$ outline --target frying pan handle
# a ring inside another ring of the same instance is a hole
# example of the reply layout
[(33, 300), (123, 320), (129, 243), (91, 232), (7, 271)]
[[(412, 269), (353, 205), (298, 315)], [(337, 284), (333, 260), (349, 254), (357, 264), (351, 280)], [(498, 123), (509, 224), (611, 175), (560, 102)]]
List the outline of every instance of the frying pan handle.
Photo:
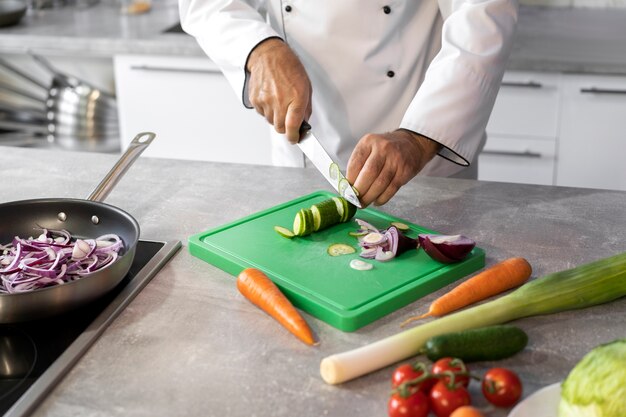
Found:
[(152, 141), (157, 136), (151, 132), (143, 132), (136, 135), (120, 158), (114, 166), (87, 198), (89, 201), (103, 202), (125, 173)]

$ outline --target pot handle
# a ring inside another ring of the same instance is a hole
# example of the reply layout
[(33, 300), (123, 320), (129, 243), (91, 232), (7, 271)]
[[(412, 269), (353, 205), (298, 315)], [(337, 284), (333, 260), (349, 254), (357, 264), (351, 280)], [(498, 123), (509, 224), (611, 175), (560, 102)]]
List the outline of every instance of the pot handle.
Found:
[(157, 136), (151, 132), (143, 132), (136, 135), (117, 162), (98, 185), (87, 198), (89, 201), (103, 202), (125, 173), (152, 141)]

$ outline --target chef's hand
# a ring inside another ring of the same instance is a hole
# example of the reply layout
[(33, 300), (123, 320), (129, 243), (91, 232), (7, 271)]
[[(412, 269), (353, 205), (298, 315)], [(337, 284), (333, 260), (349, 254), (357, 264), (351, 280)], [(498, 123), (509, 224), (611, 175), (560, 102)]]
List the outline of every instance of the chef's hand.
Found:
[(371, 204), (382, 205), (389, 201), (399, 189), (420, 172), (423, 167), (437, 154), (441, 145), (427, 138), (406, 130), (400, 129), (392, 132), (381, 134), (368, 134), (362, 137), (357, 144), (350, 158), (347, 169), (347, 179), (359, 192), (359, 198), (364, 207)]
[(248, 88), (250, 101), (254, 108), (272, 124), (278, 133), (285, 134), (290, 143), (297, 143), (300, 137), (299, 130), (302, 120), (308, 120), (312, 112), (311, 101), (312, 90), (310, 81), (302, 64), (290, 47), (281, 40), (276, 38), (271, 38), (259, 44), (251, 53), (248, 60), (246, 69), (250, 72), (249, 84)]

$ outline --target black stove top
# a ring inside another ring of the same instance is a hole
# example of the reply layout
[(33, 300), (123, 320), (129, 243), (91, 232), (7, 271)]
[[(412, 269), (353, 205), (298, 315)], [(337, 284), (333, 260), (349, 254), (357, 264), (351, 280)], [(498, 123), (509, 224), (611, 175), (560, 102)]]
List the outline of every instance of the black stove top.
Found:
[(137, 245), (136, 254), (129, 272), (116, 288), (92, 304), (52, 318), (16, 324), (0, 324), (0, 415), (11, 416), (20, 416), (28, 414), (45, 396), (55, 384), (78, 360), (107, 327), (180, 247), (180, 242), (164, 242), (140, 240)]

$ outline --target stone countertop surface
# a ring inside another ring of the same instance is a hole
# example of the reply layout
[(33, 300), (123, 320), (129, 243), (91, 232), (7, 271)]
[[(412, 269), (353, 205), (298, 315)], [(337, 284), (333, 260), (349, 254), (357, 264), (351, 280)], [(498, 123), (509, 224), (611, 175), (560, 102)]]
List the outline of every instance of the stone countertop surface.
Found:
[[(450, 285), (354, 332), (344, 333), (307, 314), (303, 314), (322, 344), (308, 348), (239, 294), (231, 275), (188, 254), (187, 237), (328, 186), (314, 170), (141, 158), (136, 162), (106, 201), (127, 211), (140, 222), (143, 238), (183, 241), (184, 247), (150, 282), (77, 363), (36, 410), (33, 416), (247, 416), (362, 416), (385, 416), (392, 366), (338, 386), (325, 385), (319, 374), (319, 362), (326, 356), (367, 344), (399, 332), (399, 324), (412, 314), (425, 312), (431, 301), (451, 289)], [(442, 233), (471, 235), (486, 252), (487, 266), (512, 256), (526, 257), (534, 268), (533, 278), (626, 251), (625, 192), (514, 184), (440, 178), (417, 178), (401, 189), (397, 196), (380, 210)], [(530, 335), (528, 347), (514, 357), (494, 363), (475, 363), (471, 369), (479, 375), (494, 365), (515, 369), (525, 383), (524, 398), (542, 387), (562, 380), (583, 355), (599, 344), (625, 336), (626, 297), (607, 304), (580, 310), (514, 321)], [(42, 197), (86, 197), (117, 159), (111, 155), (7, 147), (0, 149), (0, 174), (10, 186), (0, 187), (1, 202)], [(471, 391), (478, 407), (486, 407), (486, 417), (505, 417), (510, 410), (487, 407), (474, 382)]]
[[(205, 56), (193, 38), (185, 34), (163, 32), (178, 24), (179, 18), (176, 0), (153, 0), (151, 12), (139, 15), (123, 15), (114, 4), (114, 0), (109, 0), (90, 7), (68, 7), (30, 11), (18, 26), (0, 28), (0, 53), (23, 53), (29, 49), (42, 54), (109, 56), (120, 54), (142, 54), (188, 56)], [(508, 68), (512, 70), (524, 70), (615, 74), (626, 74), (626, 24), (626, 9), (601, 9), (555, 8), (535, 6), (521, 6), (518, 29)]]

